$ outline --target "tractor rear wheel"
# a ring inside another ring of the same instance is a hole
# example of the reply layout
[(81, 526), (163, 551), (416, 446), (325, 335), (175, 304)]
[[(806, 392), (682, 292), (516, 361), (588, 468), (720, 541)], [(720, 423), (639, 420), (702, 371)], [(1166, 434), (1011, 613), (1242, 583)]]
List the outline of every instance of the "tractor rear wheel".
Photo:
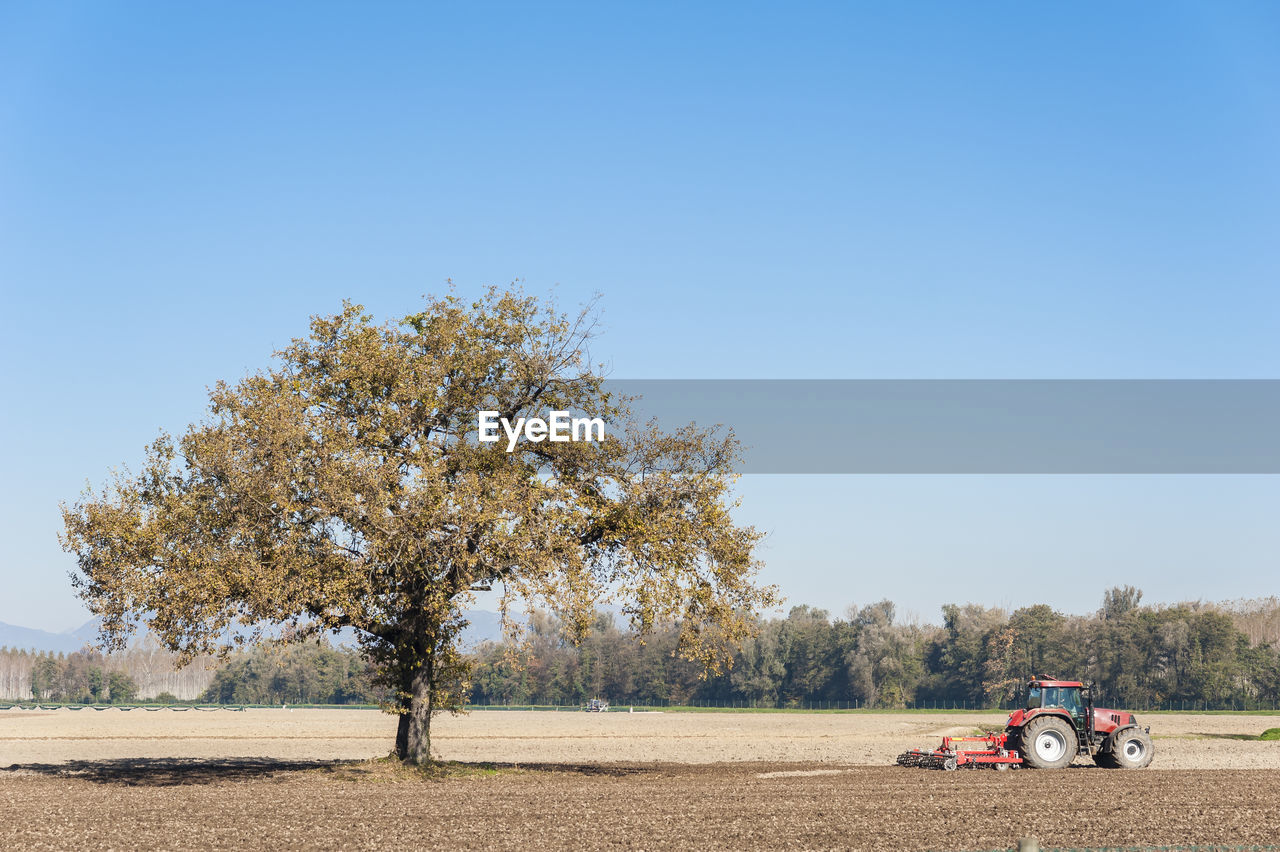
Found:
[(1154, 747), (1149, 734), (1138, 728), (1129, 728), (1119, 732), (1113, 738), (1111, 753), (1115, 768), (1128, 769), (1144, 768), (1150, 764), (1154, 755)]
[(1078, 751), (1078, 740), (1075, 728), (1060, 716), (1037, 716), (1022, 728), (1021, 741), (1024, 762), (1030, 767), (1037, 769), (1059, 769), (1068, 766), (1074, 759)]

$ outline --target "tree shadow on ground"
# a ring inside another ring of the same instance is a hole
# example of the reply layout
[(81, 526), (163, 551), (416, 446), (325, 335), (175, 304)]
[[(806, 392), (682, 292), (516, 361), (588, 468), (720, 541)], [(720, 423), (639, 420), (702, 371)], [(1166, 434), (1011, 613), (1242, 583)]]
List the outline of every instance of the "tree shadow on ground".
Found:
[(81, 779), (96, 783), (132, 786), (173, 786), (259, 779), (304, 771), (332, 769), (346, 762), (240, 758), (218, 759), (140, 758), (78, 760), (55, 764), (16, 764), (0, 769), (0, 778), (7, 774), (38, 775), (68, 779)]
[(447, 765), (479, 770), (504, 771), (521, 771), (614, 777), (620, 777), (654, 773), (660, 771), (663, 767), (659, 765), (605, 764), (525, 763), (486, 763), (452, 763)]
[(393, 775), (398, 780), (446, 780), (451, 777), (495, 774), (507, 772), (538, 772), (620, 777), (653, 771), (650, 767), (610, 764), (482, 763), (445, 762), (422, 768), (407, 767), (394, 760), (292, 760), (264, 758), (185, 759), (179, 758), (125, 758), (97, 760), (80, 760), (54, 764), (14, 764), (0, 768), (0, 777), (30, 775), (67, 779), (79, 779), (99, 784), (150, 787), (162, 787), (262, 780), (283, 781), (302, 772), (312, 772), (351, 781), (384, 779)]

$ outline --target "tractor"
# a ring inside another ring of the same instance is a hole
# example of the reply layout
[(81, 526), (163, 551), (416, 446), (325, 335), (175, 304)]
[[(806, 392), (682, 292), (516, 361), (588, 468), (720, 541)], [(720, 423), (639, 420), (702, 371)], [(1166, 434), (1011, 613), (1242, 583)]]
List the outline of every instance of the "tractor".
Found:
[(1029, 682), (1025, 707), (1010, 714), (1004, 731), (977, 737), (944, 737), (941, 748), (931, 751), (914, 749), (897, 756), (898, 765), (945, 769), (988, 767), (1001, 770), (1018, 767), (1055, 769), (1067, 767), (1079, 755), (1089, 756), (1100, 768), (1135, 769), (1148, 767), (1155, 753), (1148, 728), (1140, 728), (1133, 713), (1093, 707), (1091, 689), (1079, 681), (1065, 681), (1042, 676)]

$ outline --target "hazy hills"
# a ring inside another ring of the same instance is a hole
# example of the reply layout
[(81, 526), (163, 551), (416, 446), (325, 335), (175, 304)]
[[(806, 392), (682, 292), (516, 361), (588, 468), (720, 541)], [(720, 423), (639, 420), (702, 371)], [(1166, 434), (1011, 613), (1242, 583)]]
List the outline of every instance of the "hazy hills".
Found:
[[(95, 641), (98, 630), (98, 619), (94, 618), (73, 630), (57, 633), (0, 622), (0, 647), (41, 651), (69, 653), (79, 650)], [(481, 642), (500, 639), (499, 613), (485, 610), (475, 610), (467, 613), (470, 623), (463, 633), (463, 646), (473, 646)], [(344, 631), (329, 640), (335, 644), (354, 644), (354, 635), (349, 631)]]

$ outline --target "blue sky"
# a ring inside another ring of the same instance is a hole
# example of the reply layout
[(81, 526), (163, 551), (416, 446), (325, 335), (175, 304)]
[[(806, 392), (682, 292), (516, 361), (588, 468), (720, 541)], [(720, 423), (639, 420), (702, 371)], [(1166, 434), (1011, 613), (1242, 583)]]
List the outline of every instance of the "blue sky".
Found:
[[(266, 365), (270, 353), (348, 297), (387, 317), (406, 313), (451, 277), (463, 293), (516, 278), (571, 305), (602, 292), (606, 333), (596, 348), (620, 378), (1146, 378), (1277, 377), (1280, 331), (1280, 9), (1270, 3), (992, 4), (508, 4), (67, 4), (0, 6), (0, 279), (5, 305), (2, 341), (0, 621), (64, 630), (85, 618), (65, 579), (72, 561), (56, 547), (57, 503), (139, 454), (160, 427), (175, 430), (202, 415), (205, 385)], [(1153, 600), (1273, 594), (1280, 488), (1272, 477), (747, 477), (742, 517), (769, 530), (767, 575), (796, 601), (840, 608), (886, 596), (928, 619), (948, 599), (1090, 610), (1108, 582), (1138, 582)]]

